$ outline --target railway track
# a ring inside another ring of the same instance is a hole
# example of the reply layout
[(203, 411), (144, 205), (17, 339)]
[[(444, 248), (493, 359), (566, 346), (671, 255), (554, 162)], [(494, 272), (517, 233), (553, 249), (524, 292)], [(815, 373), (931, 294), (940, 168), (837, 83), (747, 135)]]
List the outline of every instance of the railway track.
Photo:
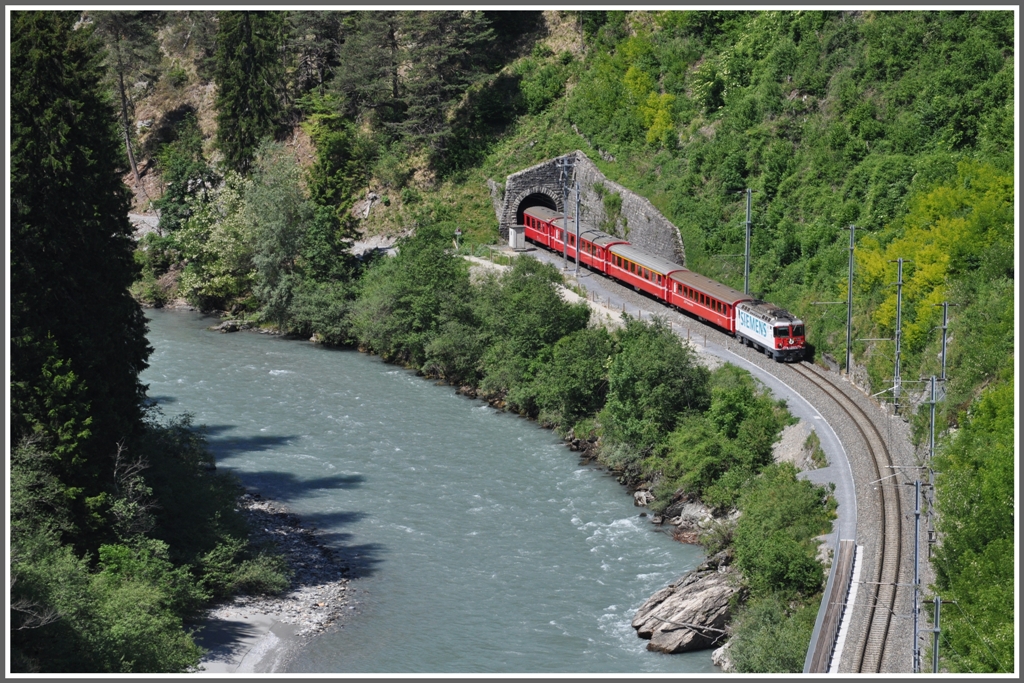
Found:
[(863, 585), (859, 594), (868, 596), (868, 609), (867, 627), (858, 643), (859, 648), (849, 661), (855, 662), (857, 673), (882, 673), (883, 656), (895, 609), (902, 554), (902, 496), (896, 481), (891, 454), (877, 427), (867, 414), (838, 388), (818, 373), (810, 364), (801, 362), (790, 366), (798, 375), (815, 385), (828, 395), (849, 418), (861, 436), (866, 449), (866, 459), (874, 473), (873, 482), (879, 516), (879, 532), (874, 553), (875, 563), (862, 577)]
[[(851, 616), (859, 626), (851, 629), (843, 659), (850, 671), (860, 673), (884, 673), (887, 644), (897, 607), (897, 586), (899, 582), (903, 552), (902, 495), (896, 475), (895, 463), (885, 440), (870, 416), (838, 387), (821, 374), (813, 364), (802, 362), (784, 365), (822, 391), (847, 417), (850, 425), (858, 432), (864, 449), (859, 453), (853, 445), (847, 445), (848, 454), (863, 461), (863, 471), (869, 476), (875, 499), (873, 504), (866, 499), (857, 503), (862, 516), (868, 510), (875, 510), (877, 534), (867, 533), (863, 543), (865, 547), (864, 560), (870, 563), (861, 574), (861, 586), (858, 592), (857, 605), (850, 605)], [(614, 287), (625, 287), (612, 279), (600, 278)], [(661, 306), (665, 304), (653, 298), (649, 300)]]

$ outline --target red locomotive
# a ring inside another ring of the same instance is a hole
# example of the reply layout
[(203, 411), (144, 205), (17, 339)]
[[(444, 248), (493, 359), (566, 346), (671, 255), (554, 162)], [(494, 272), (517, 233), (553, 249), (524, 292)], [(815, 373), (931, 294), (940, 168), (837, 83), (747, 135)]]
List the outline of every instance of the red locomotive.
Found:
[(525, 238), (575, 260), (579, 252), (580, 264), (649, 294), (663, 302), (720, 328), (778, 361), (802, 359), (805, 348), (805, 330), (803, 322), (782, 308), (752, 297), (665, 259), (644, 253), (625, 240), (591, 228), (581, 229), (577, 245), (572, 219), (547, 208), (538, 206), (524, 210)]

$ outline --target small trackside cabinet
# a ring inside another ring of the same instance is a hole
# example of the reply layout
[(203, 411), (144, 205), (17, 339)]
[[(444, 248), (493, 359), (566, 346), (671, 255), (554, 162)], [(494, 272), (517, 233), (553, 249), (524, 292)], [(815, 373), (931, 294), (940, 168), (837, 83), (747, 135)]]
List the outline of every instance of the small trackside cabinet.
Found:
[(525, 226), (521, 225), (516, 225), (509, 228), (508, 239), (509, 247), (515, 250), (526, 250)]

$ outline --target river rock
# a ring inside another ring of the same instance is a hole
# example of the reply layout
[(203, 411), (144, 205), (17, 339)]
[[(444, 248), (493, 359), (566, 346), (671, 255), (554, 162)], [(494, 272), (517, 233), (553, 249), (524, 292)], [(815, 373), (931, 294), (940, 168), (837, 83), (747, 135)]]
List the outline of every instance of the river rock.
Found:
[(209, 329), (223, 333), (230, 333), (249, 328), (248, 324), (238, 320), (228, 320), (209, 328)]
[(647, 507), (655, 498), (651, 492), (646, 490), (638, 490), (634, 492), (634, 506)]
[(651, 640), (646, 649), (672, 654), (716, 647), (725, 635), (725, 628), (730, 616), (730, 598), (740, 590), (739, 574), (726, 565), (719, 565), (712, 568), (705, 564), (655, 593), (637, 612), (631, 624), (639, 637)]
[(712, 663), (721, 668), (724, 673), (730, 673), (735, 671), (735, 667), (731, 659), (730, 654), (731, 645), (732, 641), (730, 640), (723, 645), (712, 652)]

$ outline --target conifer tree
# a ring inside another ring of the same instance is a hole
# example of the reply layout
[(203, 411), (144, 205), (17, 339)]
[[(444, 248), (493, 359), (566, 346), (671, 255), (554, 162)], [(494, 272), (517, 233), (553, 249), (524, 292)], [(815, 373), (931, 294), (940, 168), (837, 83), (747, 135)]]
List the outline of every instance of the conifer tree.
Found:
[(162, 13), (139, 11), (106, 11), (93, 13), (92, 17), (95, 24), (97, 34), (102, 37), (107, 47), (107, 57), (109, 72), (119, 97), (121, 129), (129, 162), (137, 185), (142, 183), (135, 157), (132, 141), (132, 122), (134, 111), (134, 102), (129, 85), (133, 79), (141, 75), (146, 68), (158, 63), (160, 54), (156, 39), (157, 22), (162, 18)]
[(406, 51), (404, 61), (409, 64), (404, 89), (405, 117), (400, 127), (415, 143), (425, 145), (430, 151), (435, 161), (443, 159), (447, 146), (446, 138), (450, 131), (449, 112), (468, 87), (484, 74), (488, 47), (493, 41), (493, 31), (483, 13), (478, 11), (409, 11), (403, 13)]
[(42, 440), (57, 458), (56, 473), (72, 505), (73, 523), (83, 532), (102, 532), (111, 463), (120, 443), (130, 439), (141, 423), (144, 386), (138, 381), (151, 349), (147, 344), (145, 317), (127, 289), (136, 276), (131, 226), (128, 220), (129, 194), (120, 177), (123, 172), (115, 111), (104, 92), (101, 45), (88, 25), (76, 29), (77, 12), (12, 12), (11, 41), (11, 402), (10, 411), (12, 443), (31, 437)]
[(281, 109), (277, 91), (282, 84), (283, 70), (279, 49), (283, 41), (284, 25), (283, 16), (280, 12), (226, 11), (219, 14), (218, 23), (215, 79), (217, 87), (217, 142), (224, 155), (227, 167), (244, 174), (248, 172), (260, 143), (265, 138), (273, 134)]
[(399, 86), (399, 70), (401, 55), (399, 36), (402, 31), (402, 13), (395, 11), (374, 11), (370, 12), (357, 12), (346, 18), (344, 41), (338, 48), (338, 58), (343, 67), (337, 70), (331, 86), (346, 106), (346, 114), (352, 116), (371, 110), (379, 122), (397, 121), (402, 108)]

